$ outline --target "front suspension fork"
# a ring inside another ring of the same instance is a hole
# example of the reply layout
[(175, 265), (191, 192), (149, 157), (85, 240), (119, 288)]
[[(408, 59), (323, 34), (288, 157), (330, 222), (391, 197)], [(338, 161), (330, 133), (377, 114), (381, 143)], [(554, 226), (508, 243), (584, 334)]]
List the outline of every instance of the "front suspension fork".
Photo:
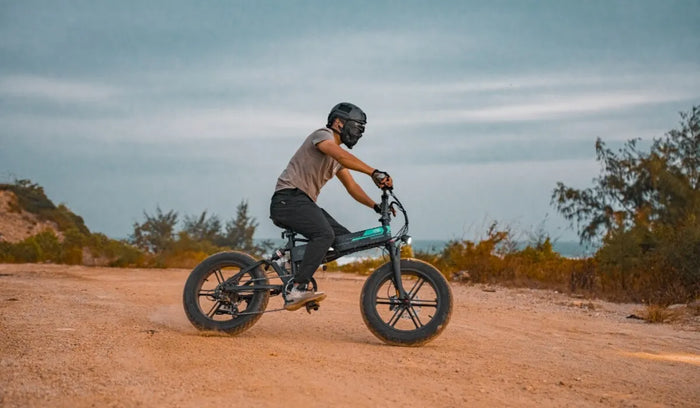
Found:
[(407, 299), (408, 295), (403, 286), (402, 279), (400, 263), (400, 248), (393, 240), (387, 243), (387, 248), (389, 252), (393, 273), (393, 279), (397, 293), (397, 297), (400, 299)]

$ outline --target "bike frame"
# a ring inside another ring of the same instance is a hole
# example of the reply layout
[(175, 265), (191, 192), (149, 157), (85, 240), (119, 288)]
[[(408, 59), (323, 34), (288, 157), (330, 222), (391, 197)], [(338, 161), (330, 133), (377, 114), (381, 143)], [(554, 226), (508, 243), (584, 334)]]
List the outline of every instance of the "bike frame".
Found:
[[(399, 299), (408, 299), (408, 295), (402, 284), (400, 264), (400, 256), (401, 242), (409, 243), (410, 238), (407, 234), (408, 230), (408, 218), (406, 212), (401, 204), (390, 189), (383, 189), (380, 206), (380, 220), (381, 226), (336, 237), (334, 245), (327, 253), (321, 264), (325, 264), (346, 255), (364, 250), (380, 247), (384, 247), (388, 251), (393, 271), (393, 279)], [(309, 240), (296, 237), (297, 233), (289, 228), (282, 233), (282, 238), (287, 238), (286, 246), (275, 251), (269, 259), (263, 259), (243, 269), (222, 283), (222, 289), (235, 292), (269, 290), (274, 295), (281, 294), (297, 273), (298, 265), (303, 256), (307, 245), (298, 245)], [(252, 280), (243, 285), (236, 284), (240, 277), (246, 273), (259, 267), (263, 267), (267, 271), (271, 267), (283, 284), (271, 284), (250, 286)], [(403, 214), (405, 222), (398, 235), (392, 236), (390, 232), (390, 222), (394, 204)], [(287, 271), (284, 265), (288, 260), (292, 271)], [(395, 199), (390, 204), (390, 198)]]

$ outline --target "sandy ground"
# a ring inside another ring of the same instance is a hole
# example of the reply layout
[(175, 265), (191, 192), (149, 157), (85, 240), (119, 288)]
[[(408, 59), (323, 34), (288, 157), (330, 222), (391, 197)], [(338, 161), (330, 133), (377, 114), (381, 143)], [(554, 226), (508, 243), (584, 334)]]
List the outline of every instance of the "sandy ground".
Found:
[[(319, 286), (329, 294), (319, 311), (309, 316), (305, 311), (267, 313), (252, 329), (236, 337), (198, 333), (188, 322), (181, 307), (181, 293), (188, 271), (95, 268), (48, 265), (0, 265), (0, 406), (117, 407), (274, 406), (293, 407), (340, 406), (366, 407), (387, 406), (445, 407), (473, 406), (700, 407), (700, 333), (695, 326), (652, 325), (625, 317), (641, 307), (575, 299), (548, 291), (454, 285), (455, 309), (449, 326), (438, 339), (421, 348), (390, 347), (381, 343), (364, 327), (359, 310), (359, 294), (365, 277), (319, 271)], [(272, 298), (269, 308), (281, 306), (279, 298)]]

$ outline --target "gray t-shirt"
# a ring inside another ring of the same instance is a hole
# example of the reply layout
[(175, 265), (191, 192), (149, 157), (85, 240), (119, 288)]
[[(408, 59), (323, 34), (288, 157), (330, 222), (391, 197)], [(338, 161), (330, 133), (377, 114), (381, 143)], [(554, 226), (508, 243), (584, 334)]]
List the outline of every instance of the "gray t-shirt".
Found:
[(333, 140), (333, 131), (324, 127), (315, 131), (308, 136), (290, 160), (287, 166), (278, 179), (276, 184), (275, 191), (292, 188), (297, 188), (303, 191), (315, 202), (324, 184), (336, 174), (339, 170), (343, 168), (341, 164), (331, 157), (322, 152), (318, 149), (317, 144), (325, 140)]

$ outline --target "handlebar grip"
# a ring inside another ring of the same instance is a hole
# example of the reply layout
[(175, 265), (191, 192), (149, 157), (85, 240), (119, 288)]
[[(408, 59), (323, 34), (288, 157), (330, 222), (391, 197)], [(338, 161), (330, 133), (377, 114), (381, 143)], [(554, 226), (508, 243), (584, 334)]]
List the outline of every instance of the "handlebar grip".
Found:
[(381, 171), (377, 169), (375, 169), (371, 175), (372, 178), (376, 181), (381, 181), (390, 176), (389, 175), (389, 174), (383, 171)]
[(375, 184), (376, 185), (384, 190), (387, 189), (391, 189), (391, 187), (387, 187), (382, 185), (385, 179), (390, 178), (390, 175), (386, 172), (375, 169), (371, 175), (372, 178)]

